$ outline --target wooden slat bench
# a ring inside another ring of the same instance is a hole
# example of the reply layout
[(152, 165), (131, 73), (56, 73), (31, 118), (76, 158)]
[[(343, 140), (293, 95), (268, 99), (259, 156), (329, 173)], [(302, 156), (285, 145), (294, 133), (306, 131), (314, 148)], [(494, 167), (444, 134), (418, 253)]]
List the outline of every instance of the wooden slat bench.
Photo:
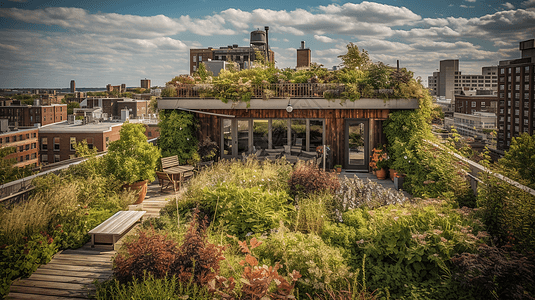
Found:
[(146, 212), (147, 211), (119, 211), (111, 217), (90, 231), (88, 232), (91, 236), (91, 245), (93, 248), (95, 244), (111, 244), (113, 247), (117, 241), (131, 229), (133, 228), (135, 224), (139, 221)]

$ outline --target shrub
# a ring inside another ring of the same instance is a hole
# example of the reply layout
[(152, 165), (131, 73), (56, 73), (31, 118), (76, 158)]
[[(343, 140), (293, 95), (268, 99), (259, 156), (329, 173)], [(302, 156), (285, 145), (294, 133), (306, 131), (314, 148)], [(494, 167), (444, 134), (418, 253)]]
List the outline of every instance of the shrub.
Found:
[(282, 222), (288, 222), (289, 218), (289, 214), (294, 208), (289, 203), (289, 199), (288, 194), (284, 191), (266, 191), (261, 187), (241, 188), (232, 183), (222, 183), (214, 191), (206, 187), (204, 199), (201, 202), (201, 208), (211, 216), (212, 220), (225, 226), (228, 233), (232, 235), (243, 237), (249, 232), (256, 233), (261, 233), (276, 227)]
[(171, 266), (177, 255), (177, 242), (167, 239), (167, 236), (159, 234), (153, 230), (144, 231), (140, 229), (137, 239), (129, 242), (125, 242), (123, 247), (126, 247), (126, 253), (119, 253), (114, 260), (114, 275), (122, 284), (136, 279), (140, 280), (144, 278), (146, 272), (159, 279), (165, 278), (171, 270)]
[(475, 252), (478, 244), (486, 241), (487, 235), (482, 229), (481, 222), (473, 218), (472, 210), (466, 208), (455, 210), (450, 202), (430, 200), (413, 204), (395, 205), (369, 210), (365, 208), (351, 210), (343, 214), (343, 223), (325, 226), (322, 237), (328, 244), (342, 247), (348, 250), (344, 254), (352, 268), (357, 268), (364, 254), (366, 254), (367, 281), (372, 289), (378, 289), (378, 293), (389, 293), (395, 298), (407, 297), (412, 293), (428, 298), (458, 298), (460, 292), (457, 285), (446, 276), (451, 266), (450, 258), (457, 254), (465, 252)]
[(329, 220), (332, 209), (333, 195), (328, 193), (323, 193), (319, 194), (311, 194), (304, 198), (296, 200), (296, 209), (297, 207), (295, 226), (295, 230), (305, 233), (321, 234), (323, 227), (325, 221)]
[(335, 209), (337, 209), (338, 220), (341, 213), (353, 209), (361, 207), (375, 208), (388, 205), (401, 204), (410, 201), (402, 192), (391, 189), (387, 189), (375, 182), (370, 181), (368, 178), (366, 183), (357, 177), (349, 178), (345, 176), (340, 180), (340, 188), (335, 195), (334, 200)]
[(242, 253), (245, 253), (245, 258), (240, 263), (244, 268), (240, 282), (243, 284), (241, 290), (241, 296), (235, 290), (235, 283), (234, 278), (227, 278), (218, 276), (209, 283), (210, 291), (218, 294), (224, 299), (249, 299), (253, 300), (270, 299), (296, 299), (292, 294), (295, 283), (301, 276), (298, 271), (294, 270), (289, 274), (290, 282), (278, 273), (280, 266), (278, 262), (273, 266), (259, 266), (258, 259), (253, 256), (252, 250), (262, 244), (262, 242), (258, 242), (256, 238), (252, 238), (249, 247), (246, 241), (242, 242), (238, 240)]
[(216, 277), (219, 273), (220, 268), (219, 264), (221, 260), (224, 260), (223, 252), (224, 246), (217, 246), (208, 242), (205, 231), (207, 222), (206, 220), (199, 225), (197, 221), (197, 211), (193, 217), (183, 242), (179, 248), (172, 267), (172, 272), (181, 282), (193, 282), (197, 284), (204, 285)]
[(298, 232), (290, 232), (286, 227), (280, 227), (276, 233), (270, 235), (268, 239), (260, 246), (257, 249), (257, 253), (263, 263), (268, 265), (272, 265), (276, 262), (280, 262), (285, 272), (292, 270), (296, 270), (303, 276), (297, 282), (297, 286), (301, 295), (308, 293), (312, 294), (317, 292), (322, 291), (328, 287), (342, 287), (352, 276), (347, 265), (339, 250), (333, 247), (326, 245), (320, 237), (314, 234), (305, 234)]
[(333, 173), (327, 173), (310, 164), (297, 164), (288, 181), (291, 195), (294, 196), (298, 194), (306, 194), (304, 195), (325, 191), (329, 191), (334, 193), (340, 186), (337, 176)]
[(514, 251), (504, 248), (490, 247), (482, 244), (479, 248), (479, 253), (474, 254), (470, 253), (465, 253), (459, 254), (452, 258), (452, 261), (457, 268), (454, 274), (454, 278), (461, 282), (462, 286), (471, 288), (475, 295), (479, 295), (480, 299), (489, 299), (493, 298), (500, 299), (534, 299), (535, 293), (535, 276), (534, 278), (535, 267), (531, 261), (526, 257)]

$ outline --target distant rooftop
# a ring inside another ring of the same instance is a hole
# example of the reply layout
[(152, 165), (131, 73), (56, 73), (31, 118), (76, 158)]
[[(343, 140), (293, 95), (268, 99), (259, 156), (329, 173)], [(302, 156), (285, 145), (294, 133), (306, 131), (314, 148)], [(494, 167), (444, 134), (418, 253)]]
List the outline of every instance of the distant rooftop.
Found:
[(122, 126), (123, 122), (122, 121), (116, 122), (110, 122), (90, 123), (82, 125), (81, 123), (70, 124), (69, 125), (67, 121), (56, 123), (41, 127), (39, 130), (40, 133), (90, 133), (88, 132), (97, 133), (111, 131), (113, 127), (118, 126)]

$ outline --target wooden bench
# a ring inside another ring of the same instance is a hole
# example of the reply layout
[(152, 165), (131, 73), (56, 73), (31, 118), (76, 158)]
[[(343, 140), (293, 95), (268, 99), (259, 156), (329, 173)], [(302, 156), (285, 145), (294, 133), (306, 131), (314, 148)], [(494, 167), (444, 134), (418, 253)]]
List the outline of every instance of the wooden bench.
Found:
[(91, 246), (93, 247), (97, 244), (110, 244), (114, 246), (116, 242), (130, 230), (134, 227), (134, 226), (142, 217), (147, 211), (119, 211), (111, 217), (90, 231), (88, 232), (91, 236)]

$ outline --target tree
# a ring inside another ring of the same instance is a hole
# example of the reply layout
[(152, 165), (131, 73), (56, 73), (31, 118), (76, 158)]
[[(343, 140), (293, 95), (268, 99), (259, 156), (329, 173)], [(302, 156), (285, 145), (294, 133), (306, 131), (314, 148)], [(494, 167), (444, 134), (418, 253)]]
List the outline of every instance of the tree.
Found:
[(147, 142), (145, 134), (146, 129), (144, 125), (139, 123), (133, 123), (125, 122), (120, 131), (120, 139), (116, 141), (111, 142), (108, 148), (108, 152), (105, 156), (106, 164), (109, 173), (115, 175), (115, 177), (124, 183), (129, 184), (145, 180), (154, 181), (155, 177), (155, 172), (158, 161), (161, 155), (159, 149), (155, 146)]
[(196, 72), (195, 71), (195, 75), (200, 77), (201, 78), (201, 82), (205, 82), (208, 77), (213, 75), (213, 73), (207, 70), (204, 62), (201, 62)]
[(343, 55), (338, 56), (342, 61), (343, 66), (351, 70), (356, 69), (364, 70), (368, 68), (371, 63), (371, 61), (369, 57), (368, 52), (364, 50), (360, 51), (357, 45), (351, 42), (347, 46), (347, 53)]
[(79, 108), (80, 106), (81, 105), (77, 102), (72, 102), (67, 104), (67, 114), (73, 114), (73, 109), (75, 108)]
[(24, 177), (32, 175), (31, 167), (29, 166), (23, 167), (21, 168), (13, 166), (17, 163), (15, 158), (8, 159), (4, 158), (15, 152), (16, 148), (14, 147), (4, 147), (0, 149), (0, 184), (4, 184)]
[(506, 152), (503, 158), (499, 160), (500, 165), (508, 169), (510, 175), (518, 174), (522, 179), (526, 180), (531, 188), (535, 188), (535, 136), (532, 136), (527, 133), (524, 133), (518, 137), (512, 139), (509, 151)]

